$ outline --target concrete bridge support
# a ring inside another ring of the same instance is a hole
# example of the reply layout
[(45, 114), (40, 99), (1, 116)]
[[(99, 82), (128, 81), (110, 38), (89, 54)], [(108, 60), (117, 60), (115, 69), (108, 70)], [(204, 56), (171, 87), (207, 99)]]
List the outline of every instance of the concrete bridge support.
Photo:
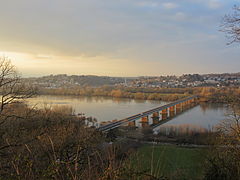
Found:
[(195, 103), (199, 102), (198, 101), (198, 98), (196, 96), (194, 99)]
[(197, 105), (198, 102), (198, 98), (194, 98), (193, 101), (194, 106)]
[(176, 114), (178, 114), (182, 112), (182, 104), (180, 103), (176, 105)]
[(169, 109), (169, 115), (170, 117), (174, 117), (175, 115), (175, 106), (171, 106)]
[(183, 110), (184, 110), (188, 109), (188, 105), (189, 105), (187, 101), (183, 102)]
[(190, 109), (193, 105), (193, 101), (191, 100), (189, 100), (189, 107)]
[(181, 104), (181, 111), (182, 113), (185, 109), (185, 105), (183, 101)]
[(162, 120), (166, 120), (168, 117), (168, 111), (169, 110), (165, 109), (161, 111), (162, 119)]
[(135, 127), (136, 125), (136, 121), (132, 121), (128, 123), (128, 126)]
[(149, 120), (148, 116), (144, 116), (146, 117), (142, 117), (141, 121), (142, 125), (142, 127), (149, 127)]
[(191, 106), (190, 104), (191, 107), (195, 106), (195, 100), (193, 99), (190, 100)]
[(159, 114), (159, 112), (154, 112), (152, 116), (153, 123), (154, 125), (159, 123), (159, 117), (160, 119)]

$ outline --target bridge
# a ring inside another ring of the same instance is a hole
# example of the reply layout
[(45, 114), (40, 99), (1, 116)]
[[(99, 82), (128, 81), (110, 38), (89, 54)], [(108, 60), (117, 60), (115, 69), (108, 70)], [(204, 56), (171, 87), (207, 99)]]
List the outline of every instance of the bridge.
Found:
[(199, 97), (195, 95), (182, 99), (178, 100), (174, 102), (158, 107), (144, 112), (128, 117), (124, 119), (109, 123), (105, 124), (103, 124), (97, 129), (103, 132), (106, 132), (112, 129), (119, 128), (117, 127), (122, 126), (128, 124), (128, 126), (136, 126), (136, 120), (137, 120), (141, 119), (142, 127), (147, 127), (150, 125), (149, 120), (149, 116), (151, 116), (152, 120), (152, 125), (162, 124), (166, 122), (167, 119), (171, 118), (180, 113), (183, 112), (191, 107), (197, 103), (198, 98)]

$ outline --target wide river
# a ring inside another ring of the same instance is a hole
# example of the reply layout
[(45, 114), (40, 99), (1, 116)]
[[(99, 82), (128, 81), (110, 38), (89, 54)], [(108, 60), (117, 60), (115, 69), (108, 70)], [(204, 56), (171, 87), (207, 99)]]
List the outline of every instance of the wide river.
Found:
[[(30, 105), (37, 105), (38, 107), (49, 106), (70, 106), (74, 109), (76, 114), (83, 113), (87, 116), (91, 116), (96, 118), (99, 122), (112, 120), (117, 119), (122, 119), (135, 114), (166, 104), (168, 102), (158, 101), (143, 100), (123, 99), (117, 99), (102, 97), (88, 97), (66, 96), (52, 96), (39, 96), (28, 100)], [(188, 125), (201, 127), (206, 129), (210, 129), (216, 125), (220, 122), (225, 119), (226, 107), (220, 104), (201, 104), (177, 116), (173, 119), (166, 123), (165, 125)]]

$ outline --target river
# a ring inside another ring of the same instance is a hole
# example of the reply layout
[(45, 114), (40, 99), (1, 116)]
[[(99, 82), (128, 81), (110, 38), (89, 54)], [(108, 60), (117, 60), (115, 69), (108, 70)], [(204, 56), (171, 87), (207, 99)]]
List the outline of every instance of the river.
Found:
[[(129, 116), (166, 104), (168, 102), (158, 101), (143, 100), (123, 99), (119, 99), (103, 97), (89, 97), (67, 96), (55, 96), (50, 95), (46, 96), (39, 96), (28, 100), (28, 104), (35, 105), (40, 108), (46, 105), (49, 106), (70, 106), (74, 109), (76, 114), (83, 113), (87, 116), (91, 116), (95, 118), (100, 122), (118, 119), (122, 119)], [(193, 127), (199, 127), (207, 129), (211, 129), (220, 122), (225, 119), (226, 107), (221, 104), (208, 104), (204, 103), (196, 106), (177, 116), (173, 119), (165, 124), (164, 126), (170, 126), (189, 125)]]

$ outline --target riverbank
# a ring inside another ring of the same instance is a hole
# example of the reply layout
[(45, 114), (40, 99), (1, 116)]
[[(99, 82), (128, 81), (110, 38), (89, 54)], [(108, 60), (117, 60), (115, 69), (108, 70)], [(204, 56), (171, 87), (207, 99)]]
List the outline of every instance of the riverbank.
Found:
[(134, 88), (118, 87), (108, 86), (104, 86), (102, 87), (85, 87), (63, 88), (53, 88), (49, 89), (45, 88), (39, 89), (39, 94), (42, 95), (72, 95), (72, 96), (101, 97), (123, 98), (133, 99), (140, 100), (148, 100), (169, 101), (174, 101), (188, 96), (192, 94), (192, 91), (188, 89), (173, 89), (145, 88)]
[(64, 95), (94, 97), (105, 97), (120, 98), (124, 98), (142, 100), (175, 101), (185, 97), (193, 95), (197, 95), (200, 97), (199, 101), (202, 102), (221, 103), (225, 103), (229, 101), (226, 97), (230, 97), (235, 94), (235, 95), (240, 94), (240, 88), (236, 87), (203, 87), (181, 88), (144, 88), (136, 87), (114, 86), (88, 87), (73, 86), (75, 87), (70, 87), (48, 88), (40, 88), (38, 92), (40, 96), (41, 95)]

